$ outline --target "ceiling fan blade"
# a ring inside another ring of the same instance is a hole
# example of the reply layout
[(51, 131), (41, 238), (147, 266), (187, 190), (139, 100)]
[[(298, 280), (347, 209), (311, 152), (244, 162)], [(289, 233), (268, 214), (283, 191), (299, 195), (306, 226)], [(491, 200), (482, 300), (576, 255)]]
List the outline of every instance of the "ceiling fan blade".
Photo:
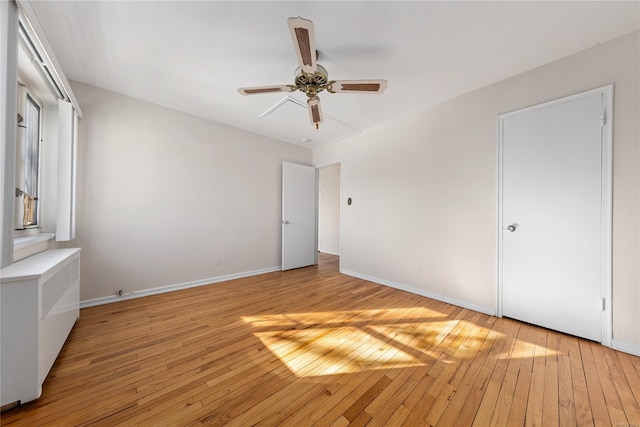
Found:
[(319, 97), (315, 97), (313, 98), (309, 98), (307, 102), (311, 121), (312, 124), (318, 129), (319, 124), (323, 122), (323, 116)]
[(387, 87), (387, 80), (338, 80), (329, 83), (327, 90), (333, 93), (366, 93), (379, 94), (384, 92)]
[(296, 18), (289, 18), (288, 23), (297, 57), (302, 71), (309, 74), (314, 74), (317, 70), (317, 65), (316, 61), (317, 57), (315, 43), (314, 29), (312, 21), (298, 17)]
[(295, 87), (288, 85), (277, 85), (275, 86), (265, 86), (257, 87), (239, 88), (238, 92), (243, 95), (249, 95), (266, 93), (283, 92), (291, 92), (295, 90)]

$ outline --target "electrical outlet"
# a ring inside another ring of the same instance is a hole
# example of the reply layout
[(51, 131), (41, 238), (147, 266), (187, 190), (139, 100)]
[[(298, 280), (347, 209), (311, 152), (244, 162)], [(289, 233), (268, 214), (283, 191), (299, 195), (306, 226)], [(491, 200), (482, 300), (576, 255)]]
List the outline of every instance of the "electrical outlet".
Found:
[(215, 265), (218, 266), (222, 265), (222, 258), (220, 257), (216, 257), (215, 260)]

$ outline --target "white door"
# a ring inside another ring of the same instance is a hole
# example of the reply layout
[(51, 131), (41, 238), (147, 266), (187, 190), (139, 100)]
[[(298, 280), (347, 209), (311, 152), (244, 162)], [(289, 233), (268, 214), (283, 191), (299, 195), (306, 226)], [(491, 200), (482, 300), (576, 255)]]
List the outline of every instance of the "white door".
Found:
[(501, 223), (501, 268), (502, 314), (523, 321), (600, 342), (602, 338), (604, 257), (607, 218), (603, 217), (603, 151), (605, 92), (590, 93), (504, 115), (500, 119), (502, 146)]
[(285, 270), (314, 265), (317, 259), (316, 210), (316, 168), (287, 162), (283, 162), (282, 219), (282, 270)]

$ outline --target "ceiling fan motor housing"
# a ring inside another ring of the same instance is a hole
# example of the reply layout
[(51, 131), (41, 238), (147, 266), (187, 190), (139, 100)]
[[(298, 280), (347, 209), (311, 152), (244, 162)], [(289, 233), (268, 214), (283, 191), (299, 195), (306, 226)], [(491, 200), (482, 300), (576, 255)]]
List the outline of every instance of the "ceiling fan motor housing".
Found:
[(310, 97), (314, 97), (318, 93), (326, 88), (328, 83), (329, 83), (327, 70), (317, 63), (317, 71), (313, 74), (303, 72), (300, 67), (296, 68), (294, 82), (297, 89), (305, 93)]

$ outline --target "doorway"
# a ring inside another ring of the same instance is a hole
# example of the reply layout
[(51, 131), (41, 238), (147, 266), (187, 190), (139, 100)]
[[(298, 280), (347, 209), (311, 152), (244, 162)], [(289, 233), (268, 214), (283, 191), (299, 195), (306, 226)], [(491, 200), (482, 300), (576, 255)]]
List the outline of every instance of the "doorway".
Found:
[(499, 170), (499, 251), (498, 314), (610, 345), (611, 334), (611, 135), (613, 86), (608, 86), (499, 116), (500, 153)]
[(342, 167), (341, 163), (335, 163), (318, 168), (319, 181), (318, 186), (318, 252), (325, 255), (319, 258), (319, 260), (326, 260), (338, 257), (338, 264), (341, 253), (341, 178)]

